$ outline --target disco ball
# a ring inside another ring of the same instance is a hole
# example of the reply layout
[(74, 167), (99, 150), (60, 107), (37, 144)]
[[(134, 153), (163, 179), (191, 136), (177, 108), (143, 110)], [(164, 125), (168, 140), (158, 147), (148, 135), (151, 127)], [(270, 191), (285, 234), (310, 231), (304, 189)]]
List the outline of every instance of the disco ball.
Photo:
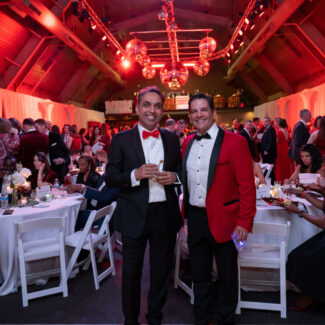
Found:
[(160, 78), (162, 83), (167, 87), (173, 90), (177, 90), (181, 88), (187, 82), (189, 73), (187, 68), (180, 62), (176, 62), (174, 66), (174, 68), (172, 62), (169, 62), (161, 69), (160, 74)]
[(201, 58), (206, 58), (210, 56), (216, 50), (217, 44), (216, 40), (212, 38), (207, 36), (200, 41), (199, 46), (200, 54)]
[(142, 70), (142, 73), (143, 77), (147, 78), (145, 79), (150, 79), (154, 78), (156, 72), (155, 68), (154, 68), (150, 65), (145, 66)]
[(202, 60), (197, 61), (193, 67), (194, 72), (198, 75), (200, 76), (204, 76), (204, 75), (208, 74), (208, 73), (210, 69), (210, 63), (206, 60), (200, 59)]
[(125, 51), (126, 51), (126, 55), (132, 60), (140, 60), (145, 57), (147, 52), (147, 48), (146, 46), (141, 40), (137, 39), (132, 39), (127, 43)]

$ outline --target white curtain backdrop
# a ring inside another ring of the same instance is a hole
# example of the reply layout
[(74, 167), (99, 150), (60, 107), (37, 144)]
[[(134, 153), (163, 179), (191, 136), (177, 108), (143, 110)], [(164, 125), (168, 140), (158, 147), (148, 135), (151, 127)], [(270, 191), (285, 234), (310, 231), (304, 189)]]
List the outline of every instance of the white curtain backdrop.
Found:
[(325, 83), (320, 85), (313, 88), (303, 90), (303, 91), (281, 98), (277, 100), (265, 103), (254, 108), (254, 116), (261, 118), (268, 116), (273, 119), (277, 117), (281, 117), (286, 119), (288, 124), (292, 127), (299, 121), (299, 110), (306, 108), (310, 110), (313, 117), (320, 115), (325, 116)]
[(36, 119), (41, 118), (52, 121), (52, 125), (57, 124), (60, 128), (65, 124), (76, 124), (79, 128), (83, 127), (87, 128), (88, 121), (96, 121), (102, 123), (104, 123), (105, 118), (104, 113), (83, 108), (77, 107), (78, 106), (63, 104), (50, 101), (52, 100), (43, 99), (2, 89), (0, 89), (0, 117), (9, 118), (14, 117), (22, 122), (26, 118), (31, 118)]

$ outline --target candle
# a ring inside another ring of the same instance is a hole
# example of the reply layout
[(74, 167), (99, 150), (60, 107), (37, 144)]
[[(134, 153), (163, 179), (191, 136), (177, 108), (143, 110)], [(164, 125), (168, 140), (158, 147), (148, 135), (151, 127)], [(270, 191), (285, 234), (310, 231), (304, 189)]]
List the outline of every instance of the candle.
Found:
[(28, 201), (26, 197), (23, 197), (21, 200), (21, 204), (24, 205), (26, 205)]
[(9, 184), (6, 189), (7, 194), (12, 194), (13, 192), (13, 190), (10, 186)]

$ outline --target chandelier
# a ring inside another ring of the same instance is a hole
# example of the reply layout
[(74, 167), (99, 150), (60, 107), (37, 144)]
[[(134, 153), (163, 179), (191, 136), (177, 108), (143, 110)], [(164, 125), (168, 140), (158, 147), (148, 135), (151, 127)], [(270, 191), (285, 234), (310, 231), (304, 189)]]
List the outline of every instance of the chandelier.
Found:
[[(267, 0), (250, 0), (231, 38), (225, 48), (217, 51), (217, 41), (208, 35), (213, 29), (180, 29), (177, 23), (174, 12), (174, 0), (161, 0), (162, 8), (158, 15), (158, 19), (165, 22), (165, 29), (158, 30), (129, 32), (134, 38), (123, 48), (101, 19), (96, 14), (85, 0), (81, 0), (81, 7), (89, 13), (90, 28), (99, 32), (102, 36), (102, 40), (106, 42), (115, 52), (120, 59), (123, 66), (127, 67), (131, 62), (135, 62), (142, 66), (142, 74), (144, 78), (149, 79), (154, 78), (156, 74), (156, 69), (160, 68), (160, 80), (167, 87), (173, 90), (178, 90), (186, 84), (189, 74), (188, 67), (192, 67), (194, 71), (197, 75), (202, 77), (209, 73), (210, 67), (210, 61), (223, 58), (227, 64), (231, 63), (234, 55), (238, 52), (240, 47), (244, 45), (244, 31), (253, 29), (255, 25), (254, 20), (262, 15), (267, 6)], [(168, 53), (152, 54), (150, 55), (146, 44), (158, 44), (168, 44)], [(156, 40), (146, 41), (139, 39), (139, 35), (150, 34), (159, 34), (159, 33), (167, 35), (167, 40), (161, 41)], [(202, 39), (198, 40), (178, 40), (178, 36), (182, 33), (202, 33)], [(191, 48), (198, 49), (193, 53), (184, 52), (181, 50)], [(193, 43), (193, 46), (182, 46), (182, 42)]]

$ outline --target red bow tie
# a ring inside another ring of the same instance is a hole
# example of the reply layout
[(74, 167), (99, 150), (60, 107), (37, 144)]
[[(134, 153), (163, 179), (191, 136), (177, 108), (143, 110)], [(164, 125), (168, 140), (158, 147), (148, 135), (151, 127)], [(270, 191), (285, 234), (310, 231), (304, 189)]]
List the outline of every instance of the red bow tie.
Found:
[(142, 137), (144, 140), (151, 136), (155, 138), (158, 138), (159, 136), (159, 130), (157, 129), (152, 132), (149, 132), (145, 130), (143, 130), (142, 135)]

